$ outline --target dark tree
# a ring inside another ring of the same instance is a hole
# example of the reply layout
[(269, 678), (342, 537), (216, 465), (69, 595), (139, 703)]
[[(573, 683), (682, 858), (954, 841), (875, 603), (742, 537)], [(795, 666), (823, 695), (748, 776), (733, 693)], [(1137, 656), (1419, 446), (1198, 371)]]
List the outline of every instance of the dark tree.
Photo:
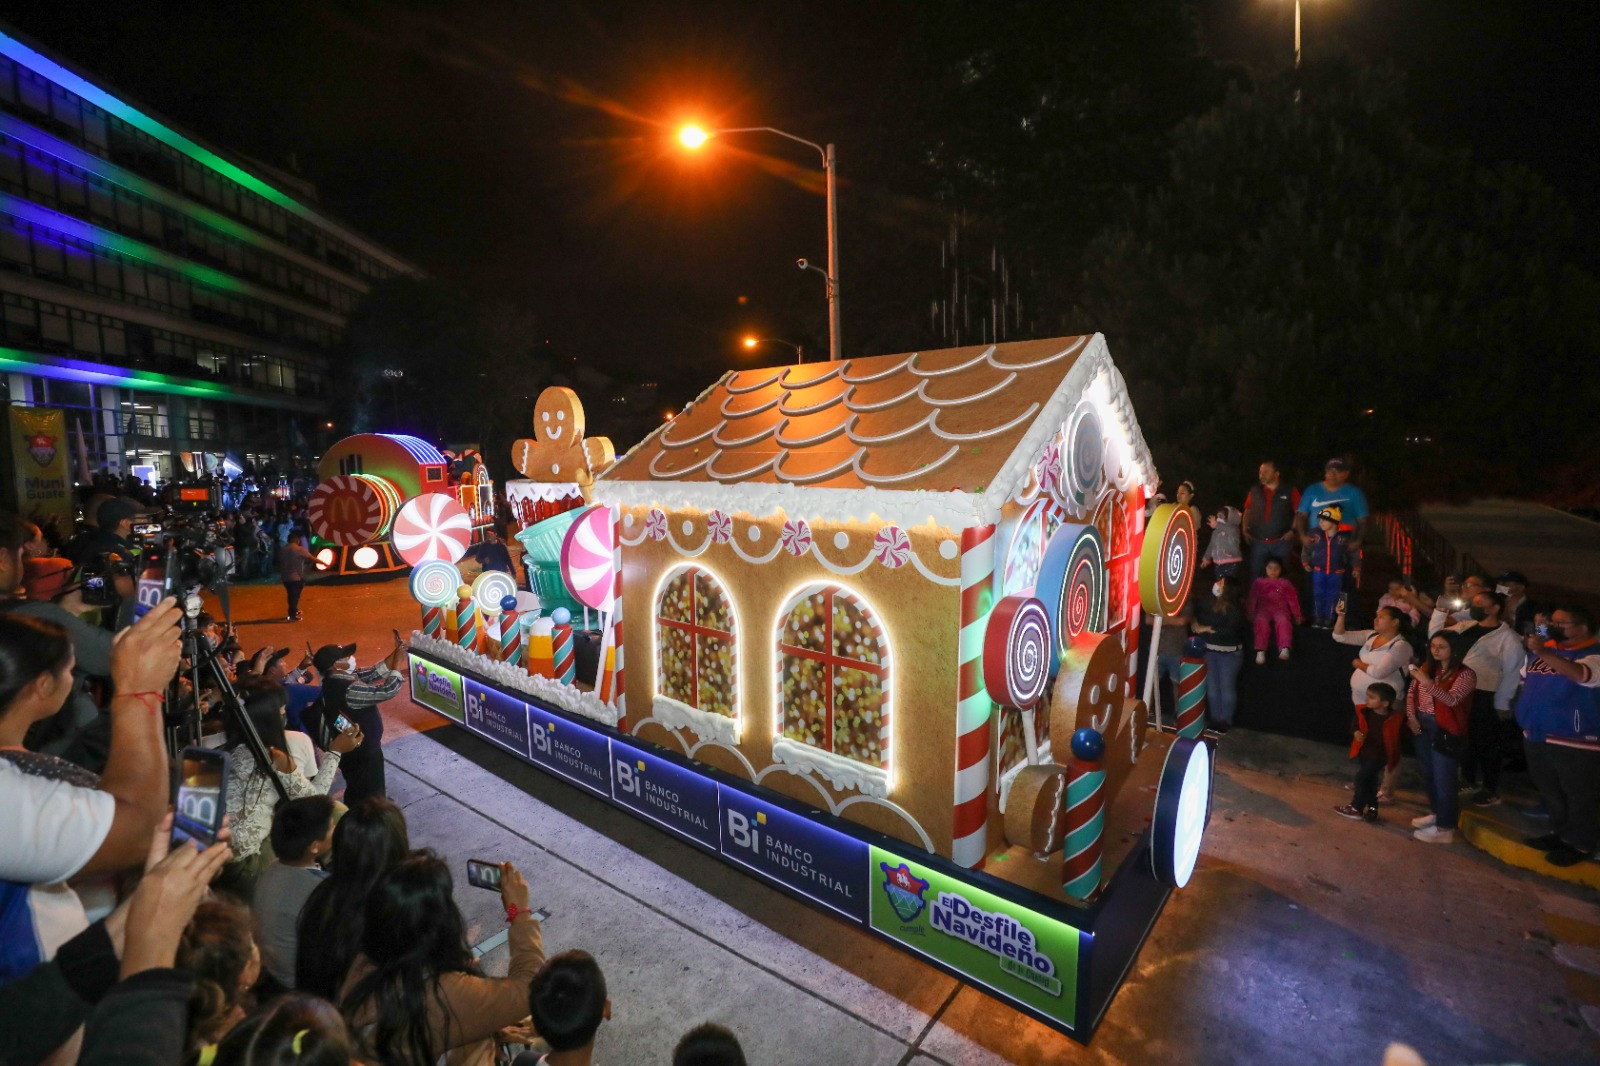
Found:
[(1464, 153), (1421, 144), (1412, 134), (1398, 76), (1339, 59), (1306, 67), (1303, 105), (1295, 105), (1287, 77), (1269, 78), (1250, 91), (1234, 90), (1215, 111), (1186, 123), (1175, 134), (1166, 181), (1130, 193), (1119, 220), (1105, 228), (1087, 250), (1077, 315), (1081, 328), (1104, 331), (1130, 384), (1142, 424), (1165, 474), (1233, 488), (1247, 484), (1260, 457), (1277, 455), (1302, 482), (1332, 453), (1356, 452), (1382, 502), (1502, 492), (1530, 493), (1549, 489), (1596, 411), (1600, 377), (1592, 371), (1598, 286), (1572, 263), (1572, 219), (1557, 195), (1526, 169), (1478, 166)]

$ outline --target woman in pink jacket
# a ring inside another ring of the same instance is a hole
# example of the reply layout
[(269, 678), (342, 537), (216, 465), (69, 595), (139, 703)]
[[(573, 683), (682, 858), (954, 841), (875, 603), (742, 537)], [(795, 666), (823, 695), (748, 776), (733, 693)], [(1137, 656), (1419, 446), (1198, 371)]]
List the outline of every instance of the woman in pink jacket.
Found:
[(1255, 663), (1259, 665), (1265, 664), (1268, 642), (1275, 628), (1279, 660), (1289, 659), (1292, 640), (1292, 625), (1301, 622), (1302, 614), (1296, 589), (1283, 575), (1282, 561), (1271, 559), (1265, 565), (1265, 575), (1251, 583), (1246, 606), (1246, 614), (1254, 622)]

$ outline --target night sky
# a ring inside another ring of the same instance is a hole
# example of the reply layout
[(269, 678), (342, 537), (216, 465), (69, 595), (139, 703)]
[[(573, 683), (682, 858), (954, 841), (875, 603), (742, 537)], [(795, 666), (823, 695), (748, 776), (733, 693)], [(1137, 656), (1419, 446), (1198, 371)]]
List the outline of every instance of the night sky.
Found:
[[(916, 2), (587, 2), (319, 3), (219, 4), (199, 1), (110, 5), (89, 0), (11, 0), (4, 14), (13, 25), (123, 93), (227, 148), (298, 172), (318, 186), (324, 207), (433, 273), (476, 291), (512, 297), (533, 306), (556, 350), (612, 368), (645, 365), (655, 354), (737, 362), (739, 329), (777, 320), (797, 301), (822, 300), (821, 278), (795, 270), (795, 257), (826, 258), (819, 170), (809, 149), (759, 137), (689, 158), (669, 137), (679, 122), (694, 117), (714, 126), (772, 125), (839, 146), (841, 179), (874, 134), (873, 102), (896, 87), (896, 54), (918, 10)], [(1594, 234), (1600, 167), (1593, 131), (1600, 4), (1458, 0), (1305, 0), (1307, 53), (1336, 41), (1408, 71), (1419, 128), (1427, 138), (1534, 168), (1574, 202), (1583, 229)], [(1291, 45), (1290, 0), (1206, 0), (1198, 5), (1206, 44), (1217, 56), (1249, 65), (1287, 61)], [(845, 349), (850, 352), (850, 218), (842, 217)]]

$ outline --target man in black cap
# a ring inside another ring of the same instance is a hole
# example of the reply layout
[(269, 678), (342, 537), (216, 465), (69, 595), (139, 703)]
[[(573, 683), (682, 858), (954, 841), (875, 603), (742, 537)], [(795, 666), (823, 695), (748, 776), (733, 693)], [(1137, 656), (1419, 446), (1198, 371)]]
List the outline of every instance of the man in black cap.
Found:
[(1527, 578), (1521, 571), (1508, 570), (1501, 573), (1496, 580), (1493, 590), (1506, 598), (1505, 621), (1520, 634), (1525, 635), (1532, 631), (1535, 606), (1527, 596)]
[(381, 744), (384, 724), (378, 705), (398, 694), (405, 681), (404, 664), (408, 647), (396, 631), (394, 646), (386, 659), (367, 670), (356, 667), (356, 644), (326, 645), (316, 651), (312, 662), (323, 683), (320, 704), (307, 709), (304, 718), (313, 736), (321, 739), (333, 733), (338, 716), (342, 715), (361, 729), (363, 740), (357, 748), (343, 756), (341, 769), (347, 784), (343, 802), (351, 808), (369, 796), (386, 794), (385, 765)]

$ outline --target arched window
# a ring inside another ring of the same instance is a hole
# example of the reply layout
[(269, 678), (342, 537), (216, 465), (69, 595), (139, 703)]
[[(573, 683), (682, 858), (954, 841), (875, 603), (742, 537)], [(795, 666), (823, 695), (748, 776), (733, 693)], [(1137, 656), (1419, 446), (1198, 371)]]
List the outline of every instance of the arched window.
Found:
[(737, 714), (737, 652), (734, 615), (729, 598), (719, 582), (705, 570), (690, 565), (671, 574), (662, 588), (656, 610), (657, 672), (657, 693), (694, 708), (732, 718)]
[(886, 636), (870, 609), (856, 595), (837, 585), (820, 584), (807, 587), (785, 607), (779, 632), (781, 731), (785, 738), (871, 766), (887, 770), (889, 759), (889, 650)]

